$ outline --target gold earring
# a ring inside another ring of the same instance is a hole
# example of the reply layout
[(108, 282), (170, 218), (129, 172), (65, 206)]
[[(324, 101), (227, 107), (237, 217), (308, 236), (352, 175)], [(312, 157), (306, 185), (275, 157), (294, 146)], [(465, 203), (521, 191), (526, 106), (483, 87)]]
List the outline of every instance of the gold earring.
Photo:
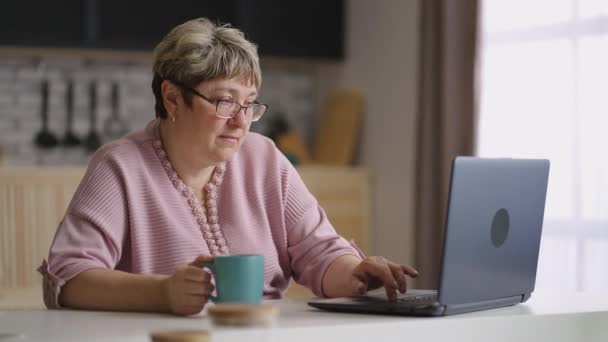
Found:
[(175, 116), (176, 115), (171, 115), (170, 117), (170, 121), (173, 123), (175, 123), (175, 119), (176, 121)]

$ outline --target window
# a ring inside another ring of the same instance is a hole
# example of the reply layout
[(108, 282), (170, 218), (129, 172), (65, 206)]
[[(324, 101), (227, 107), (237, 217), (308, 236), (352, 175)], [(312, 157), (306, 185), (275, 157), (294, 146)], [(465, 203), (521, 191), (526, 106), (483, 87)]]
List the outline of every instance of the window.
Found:
[(487, 0), (482, 2), (482, 18), (480, 112), (477, 149), (480, 156), (497, 157), (539, 157), (551, 159), (551, 166), (536, 289), (591, 291), (608, 288), (608, 0)]

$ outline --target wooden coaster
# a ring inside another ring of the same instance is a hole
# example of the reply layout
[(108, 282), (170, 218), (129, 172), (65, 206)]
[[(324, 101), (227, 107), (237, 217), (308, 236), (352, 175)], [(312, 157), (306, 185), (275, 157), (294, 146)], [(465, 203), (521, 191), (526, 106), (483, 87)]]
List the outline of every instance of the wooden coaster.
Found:
[(265, 303), (263, 304), (216, 304), (208, 309), (209, 314), (214, 324), (221, 325), (235, 325), (239, 326), (248, 325), (271, 325), (278, 312), (278, 307), (273, 304)]
[(150, 334), (152, 342), (206, 342), (210, 341), (209, 334), (206, 330), (173, 330), (171, 331), (163, 331), (153, 332)]

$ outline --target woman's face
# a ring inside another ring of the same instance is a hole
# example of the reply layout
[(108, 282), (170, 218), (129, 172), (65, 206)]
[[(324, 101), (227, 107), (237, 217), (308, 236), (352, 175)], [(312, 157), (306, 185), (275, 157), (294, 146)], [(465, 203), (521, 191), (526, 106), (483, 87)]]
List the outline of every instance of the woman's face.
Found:
[(185, 146), (181, 146), (204, 158), (206, 163), (213, 165), (231, 159), (243, 143), (251, 125), (251, 121), (245, 117), (245, 110), (243, 109), (230, 119), (216, 117), (216, 100), (230, 100), (236, 102), (242, 106), (250, 106), (257, 97), (257, 90), (255, 85), (247, 85), (239, 78), (204, 81), (193, 89), (212, 101), (210, 102), (192, 93), (192, 104), (189, 109), (182, 100), (177, 109), (175, 125), (177, 139)]

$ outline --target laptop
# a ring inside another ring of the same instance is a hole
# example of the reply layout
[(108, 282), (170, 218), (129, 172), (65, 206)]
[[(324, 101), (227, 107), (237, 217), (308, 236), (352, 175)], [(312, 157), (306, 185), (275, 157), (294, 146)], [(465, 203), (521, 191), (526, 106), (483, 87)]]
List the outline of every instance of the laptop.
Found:
[(330, 311), (422, 316), (441, 316), (514, 305), (528, 300), (534, 290), (543, 220), (550, 162), (545, 159), (499, 159), (468, 157), (456, 157), (452, 164), (450, 187), (439, 284), (439, 290), (411, 290), (399, 295), (397, 302), (388, 302), (383, 288), (373, 291), (364, 296), (341, 298), (319, 298), (308, 302), (309, 306)]

